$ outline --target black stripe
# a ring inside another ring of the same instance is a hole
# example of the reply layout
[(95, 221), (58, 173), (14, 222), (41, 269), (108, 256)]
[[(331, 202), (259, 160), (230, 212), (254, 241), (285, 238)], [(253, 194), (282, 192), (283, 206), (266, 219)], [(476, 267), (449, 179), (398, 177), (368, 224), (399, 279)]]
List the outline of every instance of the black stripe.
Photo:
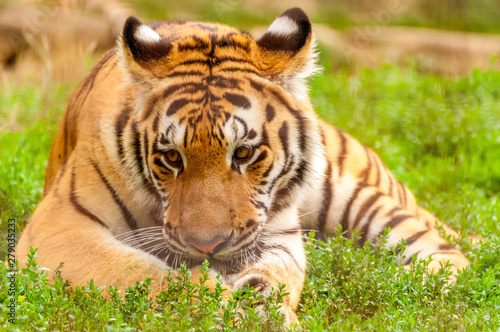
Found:
[(289, 155), (288, 138), (288, 125), (286, 121), (284, 121), (278, 132), (278, 135), (282, 144), (284, 150), (285, 156), (285, 157), (287, 160)]
[(457, 255), (464, 254), (461, 251), (461, 250), (455, 248), (455, 249), (444, 251), (437, 251), (432, 253), (427, 256), (430, 257), (428, 256), (440, 255)]
[(268, 104), (265, 111), (266, 113), (266, 118), (267, 122), (271, 122), (274, 118), (276, 114), (274, 107), (272, 105)]
[(372, 166), (373, 163), (371, 159), (370, 151), (367, 146), (363, 146), (367, 160), (367, 165), (363, 172), (360, 175), (361, 179), (362, 177), (362, 182), (367, 182), (369, 178), (371, 172)]
[(182, 76), (205, 76), (206, 74), (206, 73), (199, 71), (193, 70), (189, 70), (191, 71), (177, 71), (169, 74), (164, 77), (167, 78), (172, 78)]
[(152, 126), (153, 132), (157, 133), (158, 131), (159, 122), (162, 114), (160, 112), (154, 119)]
[(242, 72), (256, 74), (254, 75), (260, 76), (260, 73), (255, 70), (246, 68), (234, 67), (229, 67), (227, 68), (223, 68), (219, 69), (220, 71), (225, 72)]
[(262, 84), (254, 81), (255, 80), (250, 80), (251, 87), (255, 90), (261, 92), (262, 92), (263, 88), (264, 88)]
[(122, 162), (124, 161), (123, 135), (125, 127), (129, 121), (131, 110), (128, 104), (126, 104), (124, 109), (120, 114), (117, 119), (115, 125), (115, 130), (117, 146), (118, 154), (121, 163)]
[(456, 246), (448, 243), (443, 243), (445, 244), (441, 244), (438, 246), (438, 250), (451, 250), (455, 249), (455, 250), (457, 249)]
[(70, 185), (70, 192), (69, 197), (70, 201), (78, 212), (84, 215), (93, 221), (99, 224), (105, 228), (108, 228), (108, 226), (100, 220), (100, 219), (85, 208), (78, 202), (78, 198), (76, 194), (76, 175), (73, 167)]
[(311, 166), (309, 162), (304, 159), (302, 159), (299, 164), (298, 168), (296, 169), (296, 173), (290, 182), (293, 184), (300, 185), (303, 183), (303, 180), (305, 176), (309, 171)]
[(387, 174), (389, 181), (390, 184), (389, 189), (389, 196), (394, 197), (393, 195), (394, 187), (394, 179), (392, 175), (389, 171), (390, 170), (387, 170)]
[(258, 209), (263, 209), (267, 214), (268, 209), (264, 203), (260, 201), (255, 201), (252, 199), (250, 200), (251, 204), (252, 204)]
[[(367, 164), (365, 168), (358, 177), (362, 177), (361, 183), (358, 184), (351, 197), (344, 211), (341, 221), (341, 225), (344, 231), (349, 228), (349, 217), (351, 212), (352, 204), (356, 201), (359, 194), (362, 189), (368, 186), (367, 180), (368, 181), (372, 166), (372, 163), (369, 149), (365, 146), (363, 146), (367, 160)], [(354, 220), (354, 223), (352, 229), (356, 229), (355, 228), (360, 219), (360, 212), (362, 218), (367, 210), (374, 202), (369, 200), (363, 205), (361, 211), (359, 211)], [(378, 195), (375, 199), (375, 202), (378, 197)]]
[(90, 161), (95, 170), (99, 176), (102, 182), (103, 182), (113, 198), (115, 202), (119, 207), (127, 223), (131, 230), (138, 229), (136, 221), (132, 214), (128, 209), (120, 198), (118, 194), (109, 181), (104, 175), (99, 167), (94, 160), (91, 159)]
[(226, 92), (225, 94), (224, 92), (223, 98), (224, 98), (236, 107), (239, 107), (245, 109), (249, 109), (251, 108), (251, 104), (249, 100), (249, 99), (242, 95), (230, 93)]
[[(257, 136), (257, 132), (253, 129), (251, 129), (248, 134), (248, 139), (253, 139)], [(221, 129), (219, 129), (221, 133), (222, 133)], [(224, 138), (223, 134), (222, 137), (223, 138)]]
[(401, 206), (405, 206), (402, 204), (403, 200), (403, 196), (402, 191), (401, 184), (397, 179), (396, 182), (395, 181), (397, 187), (397, 191), (398, 201)]
[(201, 65), (210, 66), (211, 64), (210, 59), (202, 60), (196, 59), (192, 59), (194, 60), (187, 60), (180, 63), (175, 66), (177, 66), (188, 65), (186, 66), (197, 64)]
[[(154, 159), (153, 163), (160, 168), (160, 173), (167, 175), (173, 173), (173, 171), (168, 168), (161, 159), (162, 158), (154, 158)], [(163, 170), (167, 170), (168, 172), (163, 171)]]
[(396, 212), (403, 211), (405, 210), (400, 206), (396, 206), (394, 207), (390, 210), (387, 212), (386, 216), (390, 216), (396, 213)]
[(170, 116), (174, 114), (181, 109), (191, 101), (187, 99), (179, 99), (174, 101), (169, 105), (169, 106), (166, 112), (167, 116)]
[(340, 140), (340, 145), (341, 149), (340, 152), (337, 157), (337, 164), (339, 172), (339, 178), (342, 177), (344, 169), (344, 162), (346, 158), (347, 150), (347, 140), (344, 133), (341, 130), (337, 129), (337, 133)]
[(279, 189), (278, 190), (275, 195), (274, 200), (269, 211), (274, 212), (280, 211), (289, 206), (289, 203), (285, 201), (285, 198), (288, 197), (288, 196), (290, 192), (288, 186)]
[(331, 176), (332, 166), (329, 160), (325, 172), (325, 179), (323, 185), (323, 198), (322, 207), (318, 216), (318, 230), (323, 231), (326, 224), (328, 214), (332, 203), (333, 195), (333, 189), (331, 181)]
[(376, 169), (376, 178), (375, 187), (379, 187), (379, 186), (381, 182), (381, 167), (380, 162), (381, 162), (377, 156), (374, 156)]
[[(168, 88), (163, 91), (162, 95), (158, 95), (152, 98), (153, 99), (149, 102), (149, 106), (143, 116), (142, 120), (144, 121), (149, 118), (153, 111), (157, 106), (158, 100), (168, 98), (172, 99), (172, 97), (177, 91), (190, 86), (194, 84), (190, 83), (183, 83), (181, 84), (175, 84), (168, 87)], [(159, 115), (161, 114), (157, 114), (157, 119)], [(206, 85), (200, 84), (204, 86)], [(156, 118), (155, 121), (157, 122)]]
[(306, 131), (305, 126), (304, 119), (300, 113), (299, 111), (293, 109), (289, 109), (290, 113), (293, 115), (296, 120), (298, 124), (298, 130), (300, 145), (301, 153), (304, 153), (306, 149), (306, 135), (305, 137)]
[[(233, 119), (237, 121), (242, 125), (244, 129), (244, 133), (240, 136), (245, 137), (248, 135), (248, 127), (245, 121), (241, 118), (235, 115), (234, 114)], [(237, 134), (236, 131), (235, 134)]]
[[(183, 83), (181, 84), (175, 84), (170, 86), (166, 89), (164, 90), (163, 95), (162, 93), (163, 98), (171, 98), (174, 93), (183, 88), (187, 88), (189, 86), (194, 84), (190, 83)], [(201, 84), (204, 86), (206, 85)]]
[(148, 166), (149, 148), (150, 150), (148, 133), (147, 130), (144, 134), (144, 144), (143, 149), (144, 165), (146, 172), (146, 173), (148, 180), (151, 180), (151, 176), (149, 167)]
[(295, 163), (293, 156), (292, 156), (288, 162), (285, 165), (280, 172), (277, 177), (272, 180), (271, 189), (270, 187), (269, 192), (272, 190), (276, 182), (283, 177), (288, 174), (291, 170)]
[(271, 164), (268, 169), (264, 172), (262, 176), (265, 178), (268, 177), (274, 166), (274, 164)]
[(179, 53), (180, 52), (194, 50), (202, 50), (207, 48), (211, 46), (207, 40), (199, 37), (194, 34), (190, 36), (191, 38), (190, 40), (188, 36), (185, 40), (187, 41), (182, 44), (179, 44), (177, 49)]
[(342, 230), (344, 231), (349, 229), (349, 218), (351, 209), (354, 202), (356, 201), (360, 191), (368, 186), (366, 183), (359, 183), (355, 190), (354, 190), (352, 195), (345, 208), (342, 216), (341, 221)]
[(224, 36), (219, 40), (217, 41), (216, 46), (219, 48), (229, 48), (227, 47), (235, 48), (239, 48), (243, 49), (246, 53), (250, 53), (250, 43), (248, 40), (243, 43), (235, 39), (232, 39), (233, 34), (229, 34), (225, 36)]
[(356, 229), (362, 219), (375, 202), (382, 196), (385, 195), (381, 192), (376, 192), (376, 193), (369, 197), (360, 208), (354, 220), (353, 224), (352, 229)]
[[(287, 182), (283, 181), (279, 185), (283, 185), (283, 188), (279, 188), (275, 195), (274, 200), (271, 204), (270, 211), (276, 212), (288, 206), (290, 204), (286, 204), (283, 201), (279, 202), (284, 196), (290, 192), (288, 185), (290, 183), (289, 178)], [(271, 193), (277, 181), (283, 178), (290, 173), (295, 163), (292, 156), (287, 164), (283, 168), (277, 177), (272, 180), (267, 193)]]
[(137, 126), (138, 126), (137, 122), (133, 122), (132, 125), (132, 131), (133, 139), (132, 144), (134, 148), (134, 157), (136, 164), (138, 168), (138, 172), (141, 177), (144, 178), (143, 158), (142, 155), (141, 142)]
[(220, 65), (221, 63), (228, 62), (245, 63), (250, 65), (255, 68), (255, 67), (252, 62), (248, 61), (247, 59), (241, 58), (237, 58), (226, 56), (224, 57), (217, 57), (212, 60), (213, 61), (213, 65)]
[(260, 145), (263, 145), (268, 147), (271, 148), (269, 141), (269, 139), (266, 127), (263, 124), (262, 129), (262, 135)]
[(382, 206), (378, 206), (371, 212), (367, 218), (367, 220), (360, 232), (361, 232), (361, 237), (359, 241), (360, 245), (362, 245), (367, 241), (368, 235), (368, 229), (370, 228), (372, 220), (373, 220), (380, 210), (381, 210)]
[(266, 158), (267, 156), (267, 151), (265, 150), (263, 151), (262, 151), (252, 164), (248, 165), (251, 166), (252, 166), (260, 162)]
[(326, 148), (327, 143), (326, 138), (325, 132), (324, 132), (323, 128), (320, 127), (320, 131), (321, 141), (322, 145)]
[(402, 203), (401, 201), (402, 206), (407, 206), (407, 197), (406, 188), (402, 183), (398, 181), (399, 185), (401, 188), (403, 194), (403, 198)]
[[(385, 227), (389, 227), (392, 229), (396, 228), (399, 224), (411, 218), (415, 218), (413, 217), (415, 216), (407, 214), (404, 214), (393, 217), (388, 223), (387, 223)], [(382, 231), (380, 235), (382, 235), (383, 231)]]
[[(187, 148), (188, 140), (188, 133), (189, 135), (187, 128), (184, 132), (183, 139), (183, 147), (186, 148)], [(193, 135), (191, 136), (193, 136), (192, 140), (194, 140), (195, 134), (194, 132)]]
[[(255, 233), (252, 229), (251, 231), (244, 234), (236, 241), (232, 244), (232, 247), (236, 248), (240, 245), (253, 234)], [(248, 244), (254, 242), (252, 241), (246, 243), (248, 246)], [(242, 248), (237, 248), (240, 250), (244, 247), (240, 247)]]
[(429, 231), (428, 230), (425, 230), (418, 232), (406, 239), (406, 246), (408, 247), (410, 246), (423, 236), (425, 234)]

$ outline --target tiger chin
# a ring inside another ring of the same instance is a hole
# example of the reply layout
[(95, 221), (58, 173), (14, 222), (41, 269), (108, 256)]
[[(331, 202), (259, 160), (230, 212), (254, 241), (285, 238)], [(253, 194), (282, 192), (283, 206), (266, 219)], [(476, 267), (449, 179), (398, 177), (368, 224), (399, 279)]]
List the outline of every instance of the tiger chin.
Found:
[(122, 289), (148, 277), (153, 279), (153, 296), (166, 287), (163, 278), (169, 269), (177, 269), (184, 261), (193, 272), (193, 281), (198, 282), (198, 266), (207, 258), (216, 273), (220, 273), (229, 292), (250, 285), (266, 296), (272, 288), (284, 284), (289, 295), (284, 298), (283, 311), (288, 323), (297, 322), (295, 314), (305, 277), (306, 263), (302, 230), (316, 230), (333, 237), (339, 224), (349, 237), (355, 229), (360, 232), (359, 242), (373, 241), (390, 226), (386, 246), (391, 247), (406, 239), (406, 251), (401, 263), (410, 265), (412, 254), (422, 259), (432, 255), (431, 269), (449, 260), (455, 272), (469, 263), (460, 250), (446, 242), (435, 228), (440, 222), (430, 213), (418, 207), (411, 192), (395, 178), (375, 153), (350, 136), (317, 118), (308, 96), (307, 79), (318, 70), (312, 24), (300, 8), (291, 8), (274, 20), (262, 37), (254, 39), (250, 34), (222, 24), (186, 21), (160, 22), (148, 26), (132, 16), (127, 20), (117, 47), (104, 55), (70, 100), (53, 143), (45, 177), (44, 194), (17, 246), (18, 258), (24, 261), (30, 247), (38, 247), (39, 265), (54, 269), (64, 262), (61, 274), (75, 284), (84, 284), (93, 278), (95, 285), (117, 285)]

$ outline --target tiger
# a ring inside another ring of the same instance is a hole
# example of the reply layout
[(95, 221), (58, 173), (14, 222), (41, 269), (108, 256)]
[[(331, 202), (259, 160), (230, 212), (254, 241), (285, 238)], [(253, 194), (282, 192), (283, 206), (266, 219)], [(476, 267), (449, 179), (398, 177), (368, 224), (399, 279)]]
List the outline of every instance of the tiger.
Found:
[(444, 239), (435, 225), (450, 229), (418, 204), (410, 190), (395, 178), (376, 153), (346, 133), (327, 123), (316, 115), (309, 97), (308, 79), (319, 70), (312, 22), (300, 8), (291, 8), (275, 19), (261, 37), (256, 39), (247, 32), (222, 24), (191, 21), (158, 22), (148, 26), (135, 17), (127, 18), (116, 48), (105, 53), (71, 98), (64, 113), (49, 156), (42, 199), (24, 230), (17, 246), (18, 257), (24, 257), (31, 247), (38, 248), (39, 265), (54, 269), (62, 262), (61, 275), (75, 284), (84, 284), (92, 279), (96, 285), (116, 285), (122, 289), (150, 277), (153, 296), (165, 288), (165, 275), (185, 264), (192, 273), (192, 281), (198, 282), (200, 264), (208, 259), (213, 275), (220, 275), (222, 287), (229, 292), (251, 287), (265, 298), (281, 284), (287, 287), (281, 310), (288, 323), (294, 323), (307, 268), (303, 232), (314, 230), (328, 238), (336, 235), (340, 226), (348, 238), (357, 234), (358, 243), (374, 242), (382, 235), (386, 236), (384, 247), (407, 246), (400, 263), (409, 267), (414, 258), (430, 258), (429, 269), (437, 269), (447, 262), (455, 274), (470, 263), (461, 250)]

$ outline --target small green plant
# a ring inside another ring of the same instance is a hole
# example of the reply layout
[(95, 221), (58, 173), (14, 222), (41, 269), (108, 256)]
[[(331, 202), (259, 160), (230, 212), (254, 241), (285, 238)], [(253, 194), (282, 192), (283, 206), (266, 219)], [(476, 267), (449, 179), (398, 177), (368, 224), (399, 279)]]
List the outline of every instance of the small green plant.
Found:
[[(279, 311), (283, 298), (286, 294), (282, 285), (266, 299), (251, 288), (240, 289), (224, 302), (222, 294), (223, 290), (220, 278), (214, 290), (205, 285), (209, 277), (209, 266), (207, 261), (200, 268), (201, 276), (198, 285), (190, 281), (190, 271), (184, 265), (179, 269), (177, 274), (169, 273), (163, 282), (167, 283), (167, 289), (155, 298), (151, 298), (150, 293), (151, 280), (148, 278), (125, 290), (123, 295), (116, 287), (110, 286), (105, 292), (104, 287), (96, 287), (92, 280), (85, 286), (77, 285), (73, 287), (62, 278), (59, 270), (51, 271), (38, 266), (36, 250), (32, 249), (27, 258), (26, 267), (21, 268), (16, 276), (17, 291), (15, 295), (16, 309), (15, 325), (9, 322), (8, 309), (11, 297), (6, 290), (0, 293), (0, 308), (4, 314), (0, 315), (0, 326), (11, 329), (30, 330), (36, 329), (59, 330), (136, 330), (165, 330), (185, 331), (196, 330), (203, 331), (221, 328), (228, 331), (269, 330), (279, 330), (283, 325), (284, 319)], [(5, 280), (8, 268), (0, 264), (0, 277)]]

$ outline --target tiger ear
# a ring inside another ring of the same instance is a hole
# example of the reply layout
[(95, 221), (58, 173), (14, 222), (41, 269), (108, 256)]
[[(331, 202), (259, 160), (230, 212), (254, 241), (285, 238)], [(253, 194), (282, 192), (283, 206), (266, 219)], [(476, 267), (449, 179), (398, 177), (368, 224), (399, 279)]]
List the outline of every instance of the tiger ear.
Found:
[(262, 70), (269, 79), (279, 84), (299, 97), (307, 98), (307, 92), (306, 79), (316, 72), (319, 69), (316, 63), (317, 59), (317, 55), (315, 49), (315, 42), (313, 34), (312, 25), (308, 17), (301, 8), (291, 8), (286, 11), (280, 16), (274, 20), (265, 33), (257, 42), (259, 53), (259, 60)]
[(136, 18), (132, 16), (126, 20), (120, 40), (122, 60), (122, 64), (131, 76), (135, 83), (150, 85), (155, 78), (160, 78), (162, 73), (167, 72), (168, 57), (173, 47), (171, 43), (161, 37), (159, 34)]

